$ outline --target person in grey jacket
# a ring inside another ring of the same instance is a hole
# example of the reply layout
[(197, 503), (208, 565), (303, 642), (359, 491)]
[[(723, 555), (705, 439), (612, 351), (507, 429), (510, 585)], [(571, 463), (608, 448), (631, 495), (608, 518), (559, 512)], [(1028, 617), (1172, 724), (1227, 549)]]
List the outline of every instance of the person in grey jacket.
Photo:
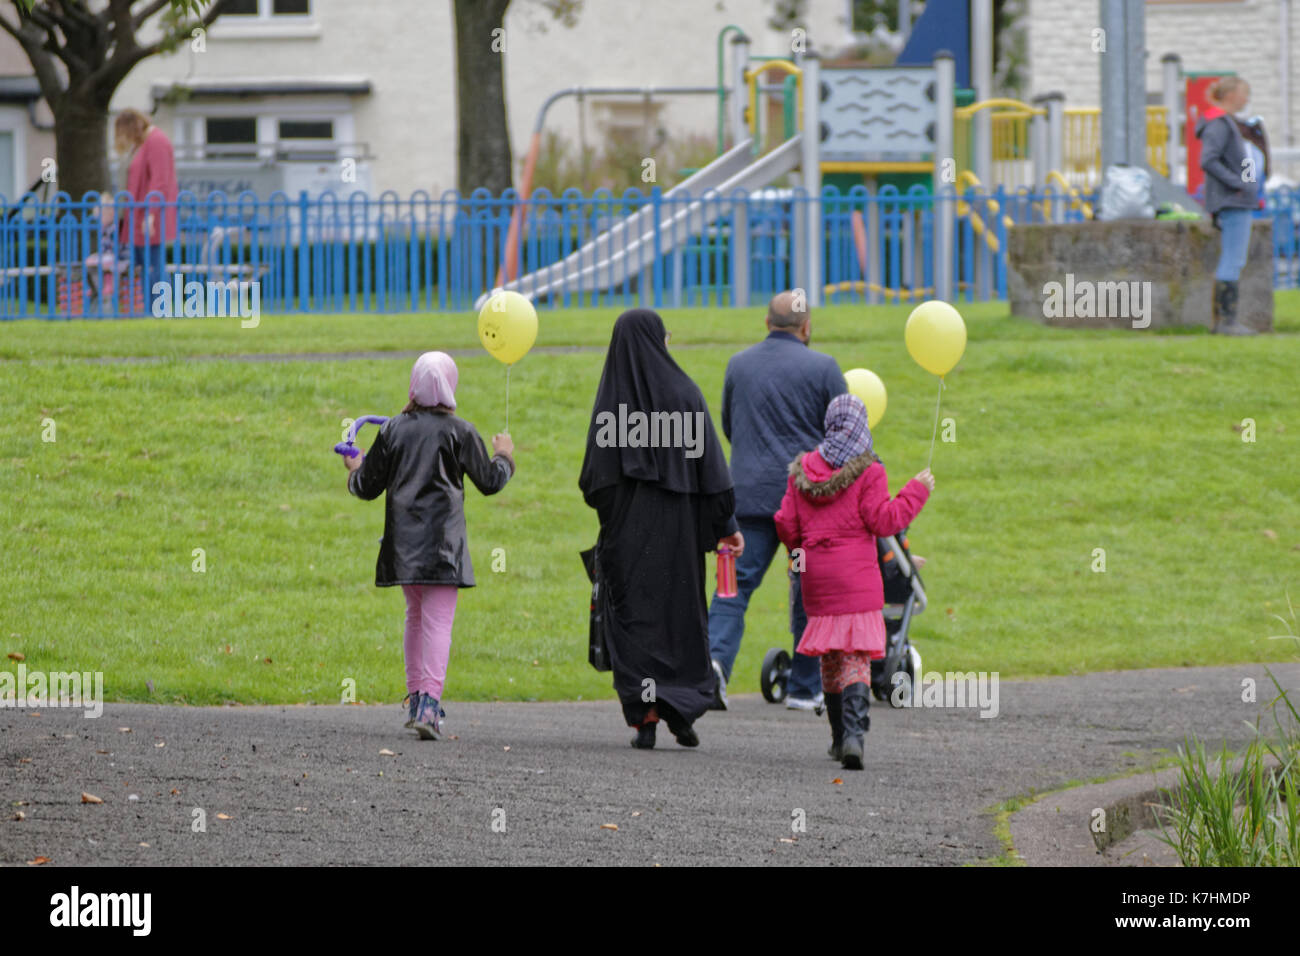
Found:
[(1234, 115), (1245, 109), (1250, 93), (1249, 84), (1238, 76), (1224, 76), (1214, 83), (1208, 91), (1212, 105), (1198, 120), (1195, 133), (1202, 143), (1200, 165), (1205, 172), (1205, 205), (1221, 235), (1221, 252), (1215, 275), (1213, 294), (1213, 332), (1227, 335), (1251, 335), (1257, 332), (1237, 320), (1238, 281), (1247, 259), (1253, 213), (1261, 204), (1268, 163), (1267, 149), (1261, 126), (1247, 139)]
[[(732, 357), (726, 368), (721, 410), (722, 428), (731, 445), (731, 468), (735, 489), (735, 514), (746, 545), (736, 564), (738, 596), (730, 598), (713, 597), (709, 611), (709, 643), (718, 685), (713, 709), (726, 709), (726, 688), (742, 638), (748, 600), (761, 582), (780, 544), (774, 521), (785, 491), (788, 465), (799, 453), (822, 442), (825, 413), (832, 398), (849, 390), (835, 359), (807, 348), (811, 335), (810, 315), (801, 292), (781, 292), (771, 300), (766, 317), (767, 338)], [(819, 710), (822, 699), (818, 658), (795, 654), (787, 690), (787, 706)], [(806, 623), (798, 588), (798, 575), (791, 575), (791, 629), (796, 646)]]

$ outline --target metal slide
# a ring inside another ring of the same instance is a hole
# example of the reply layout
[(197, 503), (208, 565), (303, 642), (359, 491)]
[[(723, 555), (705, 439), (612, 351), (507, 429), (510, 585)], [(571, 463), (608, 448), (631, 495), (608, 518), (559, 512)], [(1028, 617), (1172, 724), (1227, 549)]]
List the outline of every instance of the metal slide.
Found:
[[(557, 262), (505, 283), (503, 288), (517, 291), (534, 300), (565, 293), (575, 294), (601, 291), (634, 279), (653, 262), (656, 254), (663, 255), (704, 230), (735, 190), (751, 191), (763, 187), (801, 165), (801, 134), (797, 134), (767, 154), (751, 162), (751, 140), (744, 141), (665, 193), (658, 207), (648, 204)], [(484, 294), (474, 306), (480, 310), (488, 296)]]

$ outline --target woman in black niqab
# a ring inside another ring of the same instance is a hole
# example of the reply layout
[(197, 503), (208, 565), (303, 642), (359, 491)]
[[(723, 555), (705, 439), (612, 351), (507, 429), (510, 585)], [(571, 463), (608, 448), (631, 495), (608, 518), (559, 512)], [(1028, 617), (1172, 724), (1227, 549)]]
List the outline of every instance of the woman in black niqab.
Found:
[[(597, 511), (600, 523), (597, 557), (608, 610), (608, 649), (615, 684), (628, 724), (639, 729), (633, 746), (653, 747), (655, 723), (663, 718), (681, 745), (696, 746), (699, 740), (691, 726), (713, 701), (715, 680), (709, 653), (704, 555), (721, 544), (744, 548), (735, 518), (733, 482), (702, 393), (668, 353), (663, 319), (650, 310), (628, 310), (616, 320), (596, 397), (579, 484), (587, 504)], [(632, 428), (621, 434), (618, 423), (637, 413), (680, 413), (685, 447), (653, 447), (646, 432), (638, 440)]]

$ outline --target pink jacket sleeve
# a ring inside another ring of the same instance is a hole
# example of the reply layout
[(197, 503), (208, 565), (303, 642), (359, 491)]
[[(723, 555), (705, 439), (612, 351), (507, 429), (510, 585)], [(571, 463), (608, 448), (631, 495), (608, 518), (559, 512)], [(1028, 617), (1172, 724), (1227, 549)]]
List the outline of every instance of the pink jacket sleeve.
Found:
[(787, 488), (780, 507), (774, 518), (777, 532), (781, 541), (789, 550), (800, 546), (801, 536), (797, 507), (798, 493), (795, 489), (793, 476), (787, 479)]
[[(177, 232), (177, 212), (175, 206), (179, 191), (173, 146), (162, 131), (155, 129), (150, 131), (132, 159), (128, 168), (127, 189), (139, 205), (133, 213), (134, 233), (132, 240), (135, 244), (174, 240)], [(143, 222), (147, 216), (151, 220), (152, 236), (146, 239)], [(155, 192), (161, 194), (163, 206), (159, 210), (157, 197), (150, 204), (149, 195)]]
[(914, 479), (909, 480), (894, 499), (889, 498), (887, 474), (883, 465), (873, 464), (864, 475), (859, 500), (859, 511), (868, 531), (878, 537), (895, 534), (911, 523), (928, 499), (929, 493), (925, 486)]

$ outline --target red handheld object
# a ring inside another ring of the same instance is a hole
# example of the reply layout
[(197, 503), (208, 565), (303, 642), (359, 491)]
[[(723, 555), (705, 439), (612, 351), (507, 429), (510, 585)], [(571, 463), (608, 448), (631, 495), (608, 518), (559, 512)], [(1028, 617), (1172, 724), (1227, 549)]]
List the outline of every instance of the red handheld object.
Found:
[(731, 547), (724, 545), (717, 550), (717, 596), (721, 598), (732, 598), (738, 596), (735, 560), (735, 553)]

